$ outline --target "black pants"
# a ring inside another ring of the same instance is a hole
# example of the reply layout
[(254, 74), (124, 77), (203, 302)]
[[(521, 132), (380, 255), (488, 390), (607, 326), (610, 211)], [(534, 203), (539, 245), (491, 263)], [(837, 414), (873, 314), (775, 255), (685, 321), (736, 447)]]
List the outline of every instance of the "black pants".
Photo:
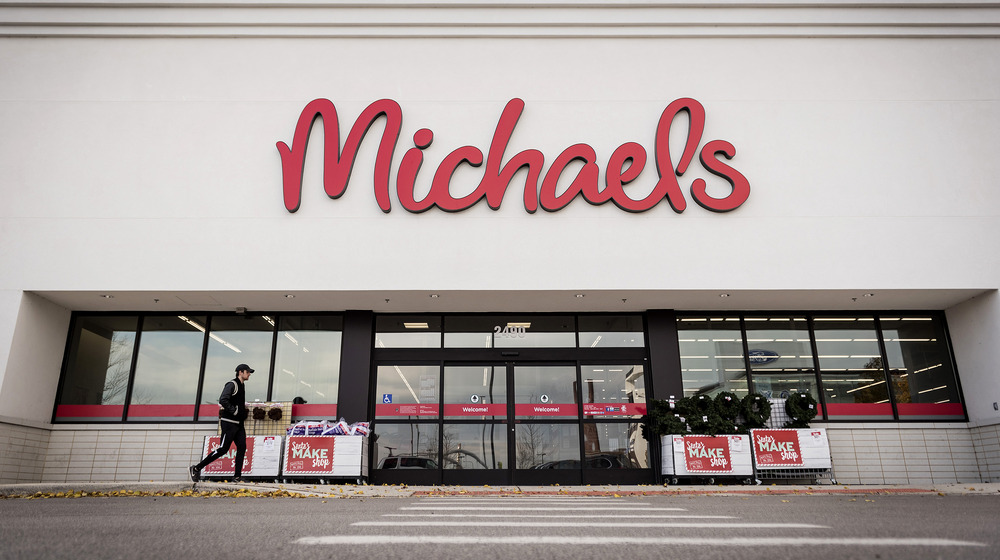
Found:
[(199, 471), (209, 464), (225, 455), (229, 450), (231, 446), (235, 443), (237, 449), (235, 459), (235, 476), (240, 477), (242, 473), (242, 468), (246, 450), (246, 432), (243, 424), (223, 421), (220, 421), (222, 434), (220, 445), (216, 450), (204, 458), (196, 467)]

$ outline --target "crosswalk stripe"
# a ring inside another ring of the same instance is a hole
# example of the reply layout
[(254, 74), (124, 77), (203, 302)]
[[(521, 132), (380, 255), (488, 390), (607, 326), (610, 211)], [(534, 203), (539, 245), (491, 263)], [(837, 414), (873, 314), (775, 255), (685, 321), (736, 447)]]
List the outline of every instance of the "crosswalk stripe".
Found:
[(758, 537), (706, 538), (673, 536), (665, 537), (625, 537), (603, 536), (598, 537), (546, 536), (450, 536), (418, 535), (401, 536), (389, 535), (343, 535), (339, 536), (316, 536), (299, 538), (295, 543), (305, 545), (388, 545), (407, 544), (464, 545), (487, 544), (532, 545), (628, 545), (711, 546), (754, 547), (765, 546), (771, 547), (786, 546), (852, 546), (961, 547), (982, 547), (988, 545), (979, 542), (928, 538), (876, 538)]
[[(459, 513), (455, 514), (445, 513), (405, 513), (401, 514), (383, 514), (383, 517), (459, 517), (464, 518), (469, 517), (478, 518), (482, 517), (491, 518), (550, 518), (554, 516), (541, 514), (505, 514), (501, 513), (487, 514)], [(714, 515), (692, 515), (688, 514), (672, 515), (661, 515), (645, 514), (615, 514), (614, 519), (627, 519), (631, 518), (644, 519), (736, 519), (736, 516)], [(606, 519), (607, 515), (599, 514), (588, 515), (562, 514), (557, 517), (561, 519), (572, 518), (595, 518)]]
[(685, 522), (637, 522), (621, 523), (604, 521), (588, 523), (584, 522), (540, 521), (522, 522), (508, 521), (359, 521), (350, 524), (354, 526), (411, 527), (533, 527), (592, 527), (615, 528), (829, 528), (828, 526), (799, 523), (768, 523), (746, 522), (709, 523)]
[[(594, 511), (635, 511), (637, 508), (629, 507), (579, 507), (557, 506), (548, 507), (534, 506), (471, 506), (467, 507), (457, 506), (405, 506), (398, 509), (405, 510), (425, 510), (448, 511), (474, 510), (479, 511)], [(682, 508), (642, 508), (641, 511), (687, 511)]]

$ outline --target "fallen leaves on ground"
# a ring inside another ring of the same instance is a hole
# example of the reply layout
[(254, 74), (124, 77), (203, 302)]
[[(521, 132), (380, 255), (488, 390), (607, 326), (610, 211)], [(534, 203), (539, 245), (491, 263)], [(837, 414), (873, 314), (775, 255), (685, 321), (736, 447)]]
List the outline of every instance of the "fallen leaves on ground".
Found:
[(6, 495), (0, 494), (0, 499), (39, 499), (62, 498), (105, 497), (194, 497), (211, 498), (215, 497), (230, 498), (246, 497), (251, 498), (304, 498), (309, 496), (289, 492), (285, 490), (274, 490), (260, 491), (249, 488), (242, 488), (238, 489), (197, 490), (169, 491), (139, 491), (135, 490), (89, 491), (71, 490), (55, 492), (36, 492), (32, 494), (16, 494)]

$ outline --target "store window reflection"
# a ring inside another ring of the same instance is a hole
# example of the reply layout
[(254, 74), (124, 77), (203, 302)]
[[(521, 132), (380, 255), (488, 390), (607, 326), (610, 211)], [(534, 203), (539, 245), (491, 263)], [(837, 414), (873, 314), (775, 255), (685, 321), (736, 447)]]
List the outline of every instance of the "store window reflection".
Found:
[(648, 444), (641, 434), (641, 425), (637, 423), (586, 422), (583, 426), (584, 430), (584, 468), (603, 469), (626, 469), (649, 468)]
[(507, 440), (507, 426), (503, 424), (443, 424), (442, 463), (444, 469), (504, 469), (507, 462), (508, 445)]
[(401, 365), (382, 365), (377, 367), (376, 392), (376, 418), (417, 419), (436, 419), (439, 414), (439, 380), (441, 373), (441, 367), (436, 365)]
[(438, 424), (403, 423), (397, 424), (378, 423), (375, 427), (375, 460), (377, 469), (438, 469), (440, 464), (438, 453)]
[(579, 428), (577, 424), (522, 423), (516, 425), (515, 435), (516, 439), (515, 447), (516, 469), (581, 469), (581, 460), (579, 442)]
[(576, 322), (574, 316), (497, 315), (445, 316), (444, 345), (448, 348), (517, 348), (532, 347), (563, 348), (576, 346)]
[(795, 393), (809, 394), (819, 402), (819, 394), (811, 346), (808, 320), (805, 316), (789, 317), (753, 317), (747, 316), (745, 320), (747, 343), (754, 390), (768, 398), (785, 398)]
[[(202, 353), (204, 345), (206, 317), (178, 315), (174, 316), (149, 316), (144, 319), (139, 347), (134, 384), (128, 415), (129, 421), (144, 421), (193, 419)], [(220, 382), (216, 392), (221, 392), (222, 386)]]
[(743, 340), (739, 317), (705, 316), (707, 317), (679, 317), (678, 322), (678, 336), (681, 359), (681, 368), (684, 396), (713, 395), (725, 391), (732, 392), (741, 397), (748, 393), (746, 366), (743, 349)]
[(81, 316), (76, 319), (72, 333), (65, 375), (62, 380), (56, 415), (59, 419), (75, 419), (91, 421), (121, 421), (131, 367), (138, 320), (136, 316), (87, 317)]
[(598, 417), (639, 417), (645, 413), (646, 395), (644, 369), (641, 365), (608, 364), (610, 365), (581, 365), (581, 387), (579, 399), (583, 404), (583, 413), (585, 418)]
[(905, 316), (880, 316), (880, 323), (894, 396), (900, 419), (950, 418), (963, 420), (964, 414), (959, 395), (957, 381), (946, 341), (943, 325), (937, 318), (929, 316), (909, 315)]
[(827, 317), (814, 318), (814, 330), (825, 403), (830, 418), (872, 419), (891, 418), (893, 414), (886, 383), (883, 360), (879, 346), (874, 317), (867, 316), (849, 317)]
[(342, 335), (342, 319), (338, 316), (282, 316), (279, 322), (275, 360), (274, 377), (271, 401), (293, 401), (297, 398), (310, 405), (336, 404), (339, 384)]
[(644, 325), (641, 315), (582, 315), (578, 318), (579, 326), (579, 346), (583, 348), (626, 347), (641, 347), (645, 346)]
[(235, 367), (241, 363), (247, 364), (256, 371), (246, 385), (246, 397), (249, 402), (266, 400), (272, 342), (275, 327), (273, 319), (268, 316), (216, 316), (212, 318), (209, 333), (209, 338), (201, 400), (202, 406), (198, 415), (201, 420), (213, 419), (213, 415), (217, 417), (219, 395), (226, 382), (235, 377)]

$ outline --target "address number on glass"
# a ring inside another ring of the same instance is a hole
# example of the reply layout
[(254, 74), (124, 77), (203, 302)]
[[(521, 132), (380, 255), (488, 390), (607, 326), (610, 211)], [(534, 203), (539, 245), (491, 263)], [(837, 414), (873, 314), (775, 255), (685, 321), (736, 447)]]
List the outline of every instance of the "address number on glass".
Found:
[(524, 338), (526, 333), (526, 326), (516, 326), (508, 325), (503, 327), (499, 326), (494, 326), (494, 334), (496, 337), (507, 338)]

